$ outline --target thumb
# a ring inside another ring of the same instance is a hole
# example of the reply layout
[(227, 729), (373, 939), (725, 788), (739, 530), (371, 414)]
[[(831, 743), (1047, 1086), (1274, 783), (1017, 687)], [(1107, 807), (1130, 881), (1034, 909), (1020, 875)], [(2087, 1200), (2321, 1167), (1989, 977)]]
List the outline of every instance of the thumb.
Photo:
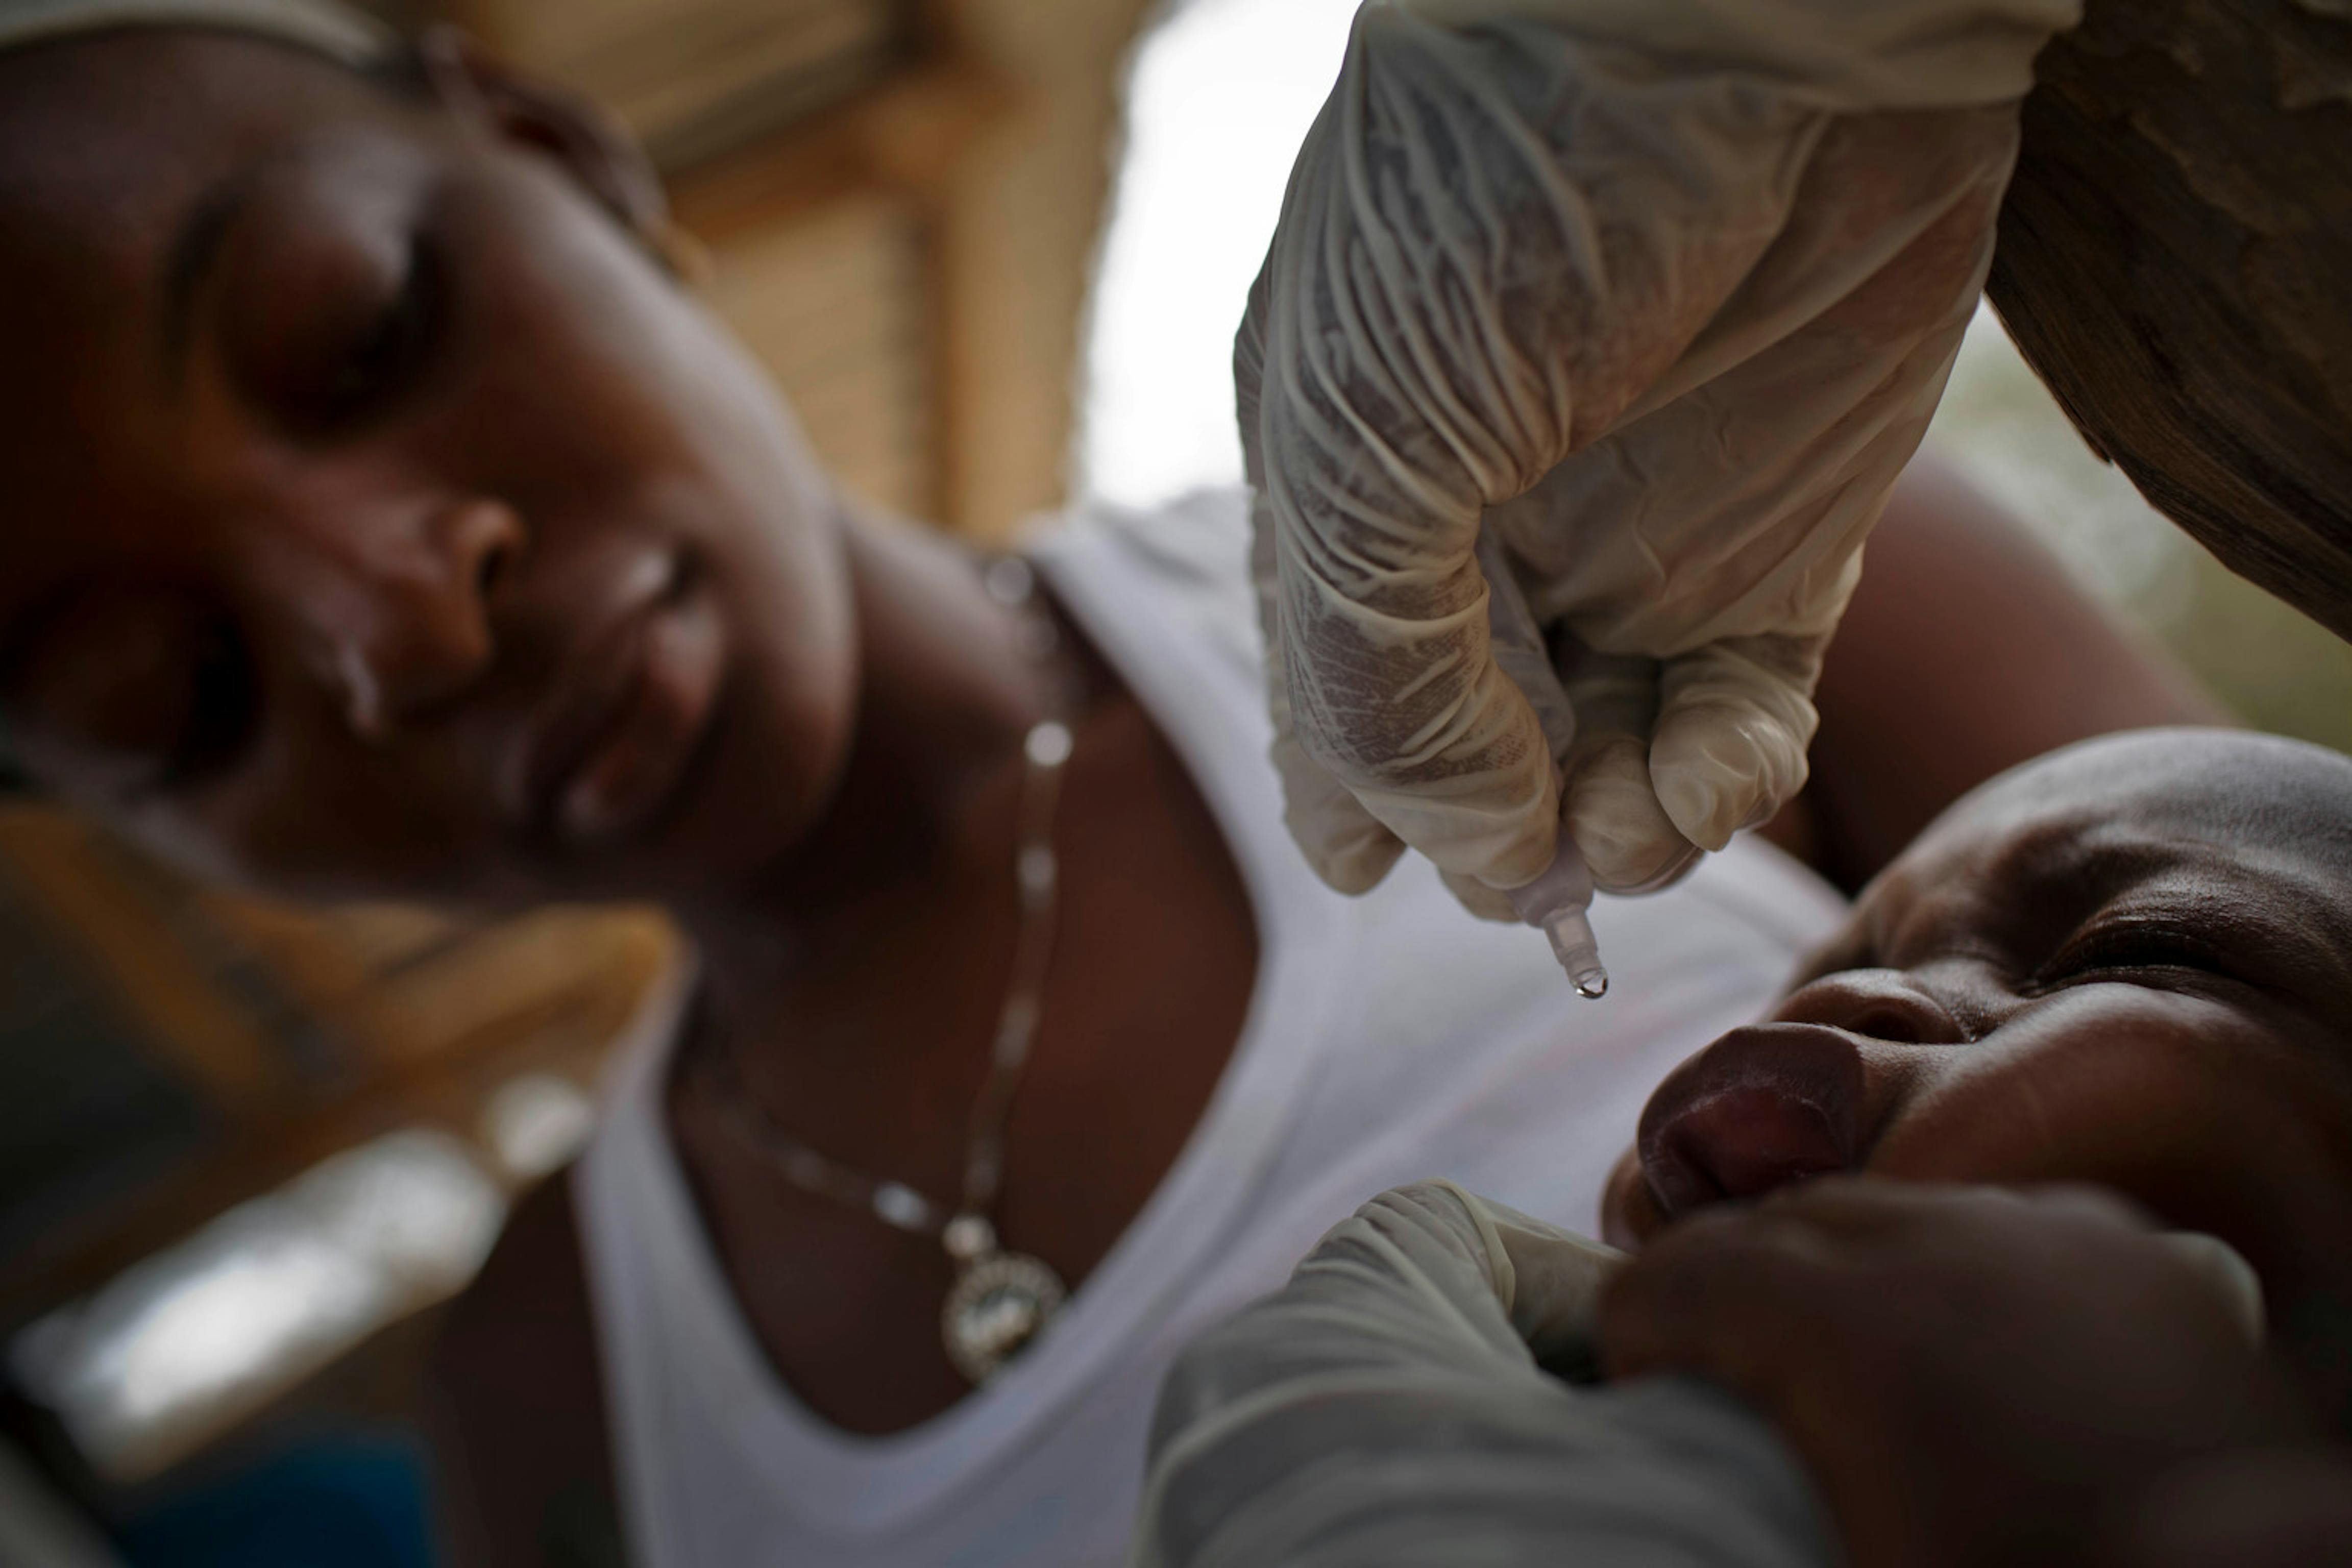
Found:
[(1337, 891), (1352, 896), (1369, 891), (1386, 876), (1402, 853), (1404, 844), (1369, 812), (1343, 784), (1306, 752), (1287, 728), (1286, 709), (1277, 711), (1277, 733), (1270, 752), (1284, 790), (1286, 826), (1318, 877)]
[(1724, 639), (1667, 662), (1660, 677), (1661, 707), (1649, 753), (1650, 778), (1662, 809), (1684, 837), (1709, 851), (1721, 849), (1736, 831), (1763, 823), (1801, 789), (1808, 777), (1807, 750), (1819, 722), (1811, 699), (1827, 637), (1763, 637)]

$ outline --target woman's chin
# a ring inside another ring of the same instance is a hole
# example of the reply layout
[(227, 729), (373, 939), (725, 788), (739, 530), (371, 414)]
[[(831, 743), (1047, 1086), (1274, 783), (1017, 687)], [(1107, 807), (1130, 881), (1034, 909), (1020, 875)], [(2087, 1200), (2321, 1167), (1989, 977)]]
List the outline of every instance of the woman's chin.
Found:
[(1643, 1171), (1636, 1151), (1630, 1146), (1614, 1166), (1604, 1188), (1601, 1207), (1603, 1237), (1609, 1244), (1627, 1252), (1637, 1251), (1668, 1222), (1658, 1205)]
[(847, 743), (848, 724), (843, 714), (782, 709), (756, 681), (757, 668), (737, 667), (721, 693), (709, 729), (679, 776), (676, 790), (629, 844), (618, 847), (614, 861), (644, 883), (636, 896), (696, 902), (747, 889), (805, 842), (833, 789)]

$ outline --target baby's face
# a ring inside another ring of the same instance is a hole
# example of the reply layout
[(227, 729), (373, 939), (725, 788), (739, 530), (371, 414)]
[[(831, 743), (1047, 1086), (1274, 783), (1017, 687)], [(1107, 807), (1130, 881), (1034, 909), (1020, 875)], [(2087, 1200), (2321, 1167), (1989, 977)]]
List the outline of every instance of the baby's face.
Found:
[(2109, 738), (2056, 752), (1992, 782), (1958, 804), (1865, 891), (1848, 927), (1810, 966), (1770, 1022), (1732, 1032), (1683, 1065), (1655, 1092), (1606, 1200), (1605, 1226), (1620, 1245), (1636, 1244), (1681, 1213), (1829, 1171), (1853, 1169), (1913, 1179), (1991, 1183), (2093, 1182), (2121, 1191), (2170, 1224), (2221, 1236), (2263, 1275), (2276, 1322), (2352, 1301), (2352, 760), (2294, 742), (2225, 731), (2167, 731)]

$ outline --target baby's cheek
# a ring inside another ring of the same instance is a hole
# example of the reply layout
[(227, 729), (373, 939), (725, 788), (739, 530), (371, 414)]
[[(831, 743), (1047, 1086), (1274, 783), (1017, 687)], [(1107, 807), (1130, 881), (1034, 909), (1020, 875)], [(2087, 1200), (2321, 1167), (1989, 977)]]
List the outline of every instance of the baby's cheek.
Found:
[(1881, 1174), (1914, 1180), (2005, 1184), (2085, 1183), (2111, 1188), (2176, 1226), (2228, 1233), (2248, 1225), (2252, 1212), (2273, 1207), (2295, 1159), (2282, 1159), (2283, 1145), (2302, 1142), (2303, 1095), (2280, 1077), (2281, 1045), (2257, 1019), (2222, 1003), (2117, 984), (2079, 986), (2034, 1007), (1974, 1044), (1938, 1048), (1934, 1079), (1908, 1098), (1871, 1153), (1868, 1168)]

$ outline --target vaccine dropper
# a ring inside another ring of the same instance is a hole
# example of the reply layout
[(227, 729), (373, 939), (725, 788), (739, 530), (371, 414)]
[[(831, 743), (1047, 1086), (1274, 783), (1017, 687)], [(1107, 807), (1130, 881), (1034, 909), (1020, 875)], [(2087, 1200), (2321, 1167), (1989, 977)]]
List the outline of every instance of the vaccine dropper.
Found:
[[(1492, 654), (1499, 668), (1517, 685), (1534, 710), (1557, 767), (1575, 736), (1575, 716), (1526, 599), (1496, 535), (1482, 530), (1476, 554), (1489, 588), (1489, 623)], [(1596, 1000), (1607, 993), (1609, 981), (1587, 913), (1594, 895), (1592, 878), (1580, 852), (1563, 826), (1553, 862), (1533, 881), (1506, 893), (1519, 919), (1545, 932), (1559, 964), (1580, 995)]]
[(1547, 870), (1534, 881), (1507, 893), (1522, 921), (1544, 931), (1559, 963), (1580, 995), (1594, 1000), (1606, 994), (1610, 983), (1586, 912), (1593, 897), (1593, 883), (1583, 858), (1563, 832), (1560, 849)]

